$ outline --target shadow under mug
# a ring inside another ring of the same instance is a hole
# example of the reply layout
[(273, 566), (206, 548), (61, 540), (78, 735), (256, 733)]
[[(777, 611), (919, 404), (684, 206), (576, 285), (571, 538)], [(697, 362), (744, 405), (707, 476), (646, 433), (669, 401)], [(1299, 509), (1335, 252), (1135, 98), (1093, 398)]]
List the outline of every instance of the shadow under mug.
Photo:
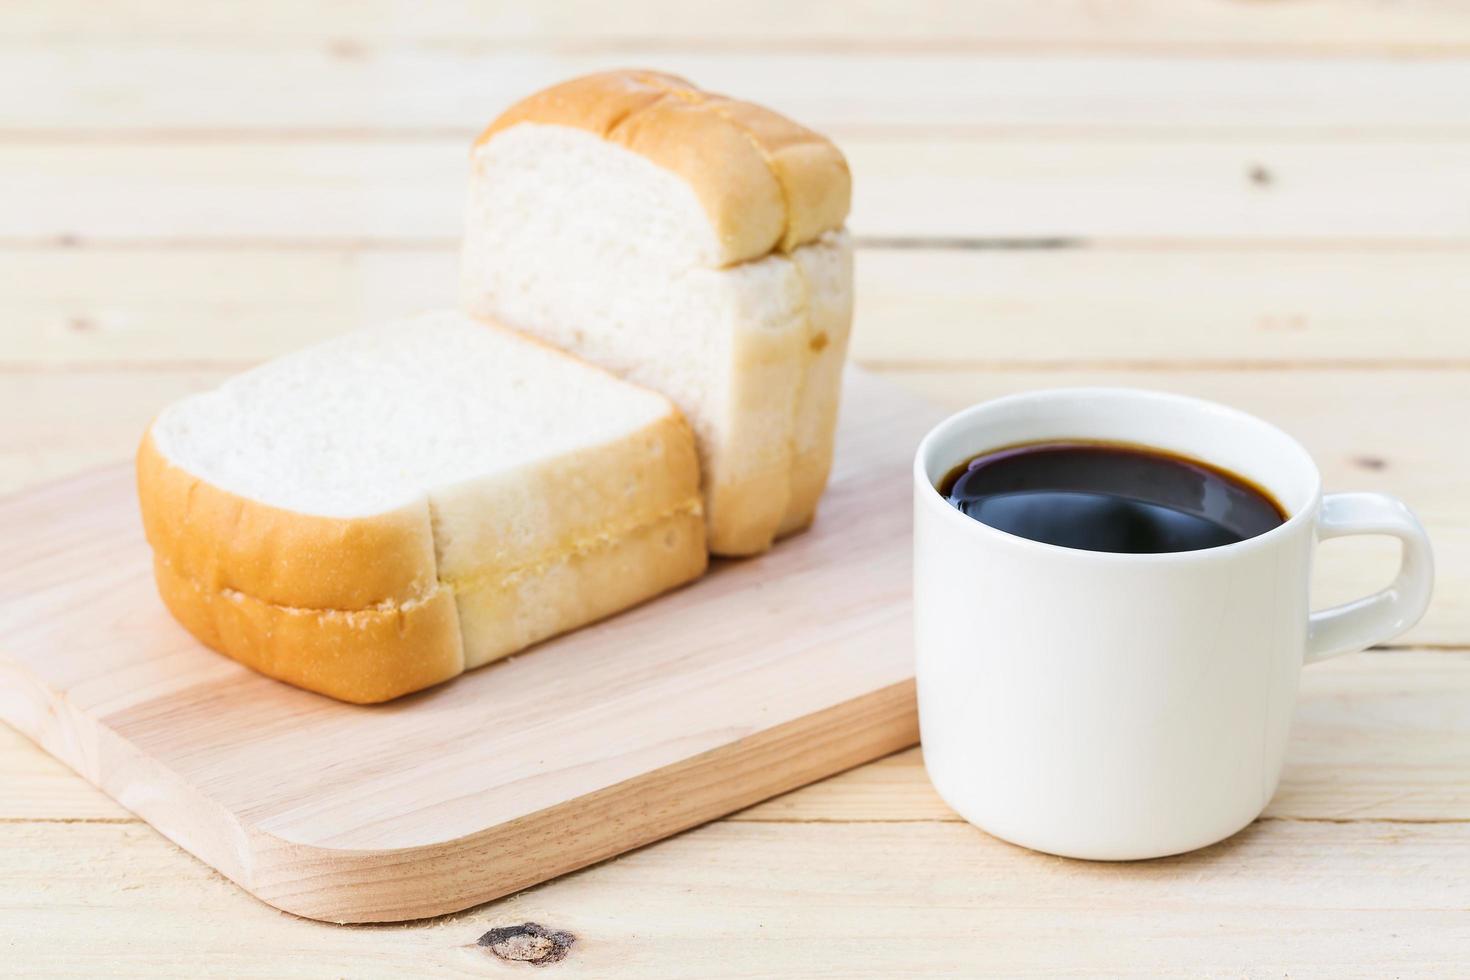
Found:
[[(1319, 470), (1299, 443), (1274, 426), (1225, 406), (1176, 395), (1125, 389), (1085, 388), (1033, 392), (976, 405), (943, 421), (920, 442), (913, 469), (915, 513), (914, 591), (918, 701), (925, 766), (939, 794), (961, 816), (999, 838), (1048, 853), (1091, 859), (1148, 859), (1198, 848), (1230, 836), (1256, 818), (1276, 792), (1302, 666), (1388, 640), (1414, 625), (1428, 605), (1433, 575), (1430, 542), (1413, 514), (1395, 498), (1375, 493), (1321, 494)], [(1213, 463), (1265, 487), (1289, 515), (1283, 524), (1257, 537), (1215, 548), (1163, 554), (1098, 553), (1043, 544), (988, 527), (953, 508), (935, 488), (951, 469), (983, 451), (1058, 437), (1147, 445)], [(1402, 540), (1402, 566), (1393, 585), (1371, 596), (1315, 614), (1309, 607), (1310, 574), (1316, 541), (1348, 534), (1390, 534)]]

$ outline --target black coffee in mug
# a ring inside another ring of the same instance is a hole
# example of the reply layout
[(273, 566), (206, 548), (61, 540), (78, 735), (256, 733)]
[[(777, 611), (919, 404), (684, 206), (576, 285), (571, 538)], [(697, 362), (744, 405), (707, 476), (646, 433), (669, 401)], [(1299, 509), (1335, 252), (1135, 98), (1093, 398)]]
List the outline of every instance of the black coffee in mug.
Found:
[(1231, 544), (1265, 533), (1286, 521), (1286, 513), (1265, 491), (1239, 476), (1198, 460), (1140, 446), (1086, 441), (1049, 441), (987, 451), (957, 466), (937, 488), (958, 510), (988, 526), (1039, 542), (1089, 551), (1144, 554), (1191, 551)]

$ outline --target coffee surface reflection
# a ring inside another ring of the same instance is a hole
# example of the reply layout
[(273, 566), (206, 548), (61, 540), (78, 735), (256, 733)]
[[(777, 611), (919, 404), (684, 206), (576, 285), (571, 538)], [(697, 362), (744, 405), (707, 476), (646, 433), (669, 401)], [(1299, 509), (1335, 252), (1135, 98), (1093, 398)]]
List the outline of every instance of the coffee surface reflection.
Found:
[(993, 528), (1048, 544), (1089, 551), (1143, 554), (1191, 551), (1232, 544), (1264, 533), (1282, 524), (1287, 516), (1273, 498), (1246, 479), (1200, 461), (1140, 446), (1082, 441), (1053, 441), (1009, 447), (983, 453), (955, 467), (938, 488), (951, 504), (965, 514)]

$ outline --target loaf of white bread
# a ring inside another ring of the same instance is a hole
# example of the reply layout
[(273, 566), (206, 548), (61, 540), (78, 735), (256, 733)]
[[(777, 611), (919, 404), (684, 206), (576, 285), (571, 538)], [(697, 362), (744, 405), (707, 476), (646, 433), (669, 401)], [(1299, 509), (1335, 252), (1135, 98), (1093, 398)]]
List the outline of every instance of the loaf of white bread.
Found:
[(680, 78), (646, 71), (617, 71), (580, 78), (545, 90), (510, 108), (483, 133), (473, 151), (462, 273), (462, 304), (468, 312), (495, 318), (672, 398), (697, 433), (710, 549), (719, 554), (752, 554), (810, 523), (829, 471), (842, 368), (852, 314), (852, 251), (845, 228), (851, 181), (844, 157), (830, 141), (767, 109), (701, 91)]
[(377, 702), (421, 689), (699, 577), (708, 562), (692, 432), (669, 400), (511, 331), (449, 311), (353, 333), (268, 363), (166, 409), (152, 424), (137, 455), (138, 489), (159, 592), (172, 613), (198, 640), (268, 675), (350, 702)]
[(347, 701), (377, 702), (418, 690), (654, 596), (703, 574), (708, 552), (750, 555), (810, 522), (827, 478), (851, 311), (851, 248), (843, 227), (851, 191), (845, 160), (830, 142), (767, 110), (698, 91), (680, 79), (648, 72), (617, 72), (575, 80), (531, 97), (503, 115), (476, 144), (463, 264), (463, 313), (443, 312), (347, 335), (271, 362), (167, 408), (153, 423), (138, 450), (138, 488), (159, 591), (172, 614), (202, 642), (270, 676)]

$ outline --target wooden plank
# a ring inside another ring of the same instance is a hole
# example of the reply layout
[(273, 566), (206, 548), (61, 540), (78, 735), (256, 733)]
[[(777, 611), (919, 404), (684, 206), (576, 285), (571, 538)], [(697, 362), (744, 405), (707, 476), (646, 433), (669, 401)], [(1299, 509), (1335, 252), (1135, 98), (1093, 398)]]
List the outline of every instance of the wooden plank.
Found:
[(86, 821), (112, 821), (137, 822), (137, 818), (11, 727), (0, 722), (0, 785), (6, 788), (0, 799), (0, 823), (28, 821), (69, 822)]
[[(855, 359), (895, 366), (933, 364), (1057, 366), (1104, 363), (1163, 366), (1378, 365), (1470, 363), (1470, 329), (1460, 329), (1461, 311), (1470, 309), (1469, 248), (1364, 246), (1323, 248), (1199, 246), (1187, 248), (1113, 246), (1044, 250), (862, 248), (858, 254)], [(453, 247), (258, 248), (248, 245), (214, 247), (26, 248), (7, 252), (0, 275), (0, 365), (12, 368), (240, 364), (260, 360), (351, 328), (454, 302), (458, 263)]]
[[(1305, 674), (1282, 783), (1266, 812), (1267, 818), (1301, 820), (1470, 821), (1470, 719), (1463, 710), (1470, 697), (1470, 652), (1388, 651), (1354, 655), (1309, 669)], [(911, 748), (731, 815), (726, 819), (753, 822), (900, 822), (961, 820), (935, 794), (923, 771), (920, 750)], [(0, 783), (9, 789), (0, 800), (0, 823), (27, 820), (69, 821), (137, 819), (22, 736), (0, 723)]]
[(247, 897), (142, 826), (0, 824), (0, 931), (9, 969), (22, 976), (46, 976), (62, 964), (71, 972), (124, 977), (224, 975), (241, 977), (483, 975), (513, 968), (473, 943), (488, 929), (532, 921), (576, 936), (568, 957), (554, 966), (557, 976), (717, 977), (1148, 976), (1455, 976), (1470, 940), (1469, 825), (1266, 821), (1196, 854), (1127, 865), (1054, 859), (1003, 844), (964, 824), (715, 824), (517, 896), (458, 915), (388, 928), (345, 929), (285, 916)]
[(9, 239), (164, 240), (182, 242), (247, 239), (303, 247), (322, 240), (388, 239), (397, 241), (430, 239), (448, 249), (458, 240), (467, 175), (471, 120), (462, 138), (352, 142), (286, 142), (190, 140), (182, 143), (143, 141), (80, 146), (45, 142), (30, 144), (12, 142), (0, 147), (0, 186), (5, 187), (0, 237)]
[(1470, 279), (1464, 272), (1470, 254), (1457, 248), (1404, 248), (1361, 246), (1315, 249), (1270, 245), (1247, 248), (1202, 244), (1190, 248), (1109, 246), (1054, 250), (861, 249), (857, 259), (858, 311), (852, 352), (856, 358), (888, 364), (1061, 365), (1106, 362), (1159, 366), (1361, 364), (1365, 366), (1462, 363), (1470, 356), (1470, 329), (1463, 328), (1461, 310), (1470, 309)]
[(0, 333), (6, 340), (0, 364), (61, 367), (205, 364), (239, 365), (261, 360), (362, 325), (455, 304), (458, 286), (457, 252), (450, 248), (242, 249), (47, 249), (10, 251), (4, 258), (8, 287), (0, 291)]
[[(1099, 366), (1086, 369), (893, 370), (884, 373), (919, 394), (951, 407), (1018, 391), (1053, 386), (1105, 384), (1172, 390), (1229, 403), (1278, 423), (1303, 441), (1320, 463), (1328, 490), (1376, 490), (1400, 495), (1414, 507), (1430, 530), (1438, 557), (1437, 599), (1423, 622), (1400, 641), (1405, 644), (1470, 644), (1470, 519), (1463, 504), (1470, 468), (1459, 431), (1451, 425), (1424, 425), (1426, 409), (1448, 419), (1470, 408), (1470, 371), (1460, 369), (1424, 370), (1321, 369), (1294, 371), (1267, 369), (1212, 370)], [(0, 416), (11, 421), (0, 429), (0, 491), (28, 486), (88, 466), (127, 457), (151, 415), (180, 394), (216, 384), (226, 370), (23, 371), (0, 375)], [(1397, 545), (1385, 539), (1355, 538), (1325, 544), (1318, 562), (1316, 596), (1319, 605), (1355, 597), (1381, 587), (1393, 570)]]
[(157, 599), (129, 465), (110, 467), (4, 501), (0, 515), (8, 556), (0, 578), (0, 715), (166, 835), (267, 902), (297, 914), (339, 922), (394, 921), (455, 911), (599, 861), (914, 743), (910, 602), (910, 461), (907, 448), (939, 418), (939, 410), (857, 371), (847, 378), (845, 412), (821, 524), (751, 561), (717, 563), (708, 575), (662, 598), (418, 694), (373, 709), (337, 702), (270, 680), (203, 648), (177, 625)]
[[(1052, 138), (951, 134), (892, 136), (838, 135), (854, 169), (856, 192), (851, 228), (868, 239), (1164, 239), (1296, 242), (1304, 239), (1341, 248), (1343, 240), (1470, 241), (1470, 138), (1382, 140), (1348, 138), (1293, 142), (1258, 134), (1232, 139), (1063, 135)], [(426, 140), (294, 141), (184, 139), (86, 143), (12, 141), (0, 146), (0, 243), (113, 242), (249, 242), (300, 247), (365, 240), (450, 248), (459, 239), (471, 119), (463, 134)]]
[[(1464, 709), (1470, 701), (1470, 652), (1390, 651), (1355, 654), (1305, 670), (1282, 782), (1265, 815), (1269, 820), (1386, 820), (1410, 822), (1470, 821), (1470, 717)], [(802, 822), (962, 820), (940, 800), (924, 774), (920, 750), (911, 749), (733, 814), (731, 820), (766, 822)]]
[(285, 0), (259, 0), (245, 8), (228, 0), (185, 2), (178, 0), (11, 0), (7, 7), (6, 37), (37, 42), (100, 38), (119, 44), (162, 38), (213, 41), (344, 40), (376, 44), (549, 45), (559, 48), (611, 47), (656, 41), (673, 46), (829, 49), (838, 45), (883, 50), (911, 47), (1076, 50), (1178, 50), (1278, 52), (1404, 51), (1423, 54), (1457, 49), (1470, 43), (1470, 9), (1460, 0), (1413, 0), (1391, 4), (1362, 0), (1259, 5), (1169, 0), (1127, 0), (1101, 6), (1087, 0), (984, 0), (912, 0), (902, 6), (867, 4), (859, 16), (845, 16), (830, 4), (792, 4), (774, 0), (751, 0), (736, 7), (657, 0), (625, 1), (611, 18), (598, 0), (570, 0), (538, 5), (492, 0), (414, 5), (410, 10), (393, 0), (327, 0), (305, 5)]
[(0, 449), (0, 493), (6, 493), (70, 473), (130, 457), (150, 419), (166, 404), (188, 393), (212, 387), (232, 371), (218, 369), (121, 372), (4, 373), (0, 377)]
[[(1090, 55), (1066, 58), (1022, 54), (1001, 57), (944, 51), (902, 51), (879, 55), (848, 51), (682, 51), (632, 46), (619, 50), (618, 63), (651, 66), (687, 76), (703, 86), (766, 104), (814, 127), (961, 127), (1010, 130), (1165, 128), (1340, 132), (1376, 127), (1403, 133), (1463, 129), (1470, 124), (1470, 59), (1341, 59)], [(306, 42), (258, 44), (159, 39), (121, 46), (103, 38), (9, 47), (0, 63), (0, 130), (19, 135), (148, 133), (205, 130), (218, 132), (469, 133), (513, 100), (561, 79), (608, 67), (608, 56), (595, 52), (530, 51), (457, 45), (381, 46)]]
[(1312, 239), (1461, 239), (1470, 228), (1470, 187), (1462, 177), (1470, 168), (1470, 142), (1447, 138), (1374, 141), (1363, 136), (1294, 143), (1256, 133), (1238, 139), (1204, 139), (1177, 131), (1145, 139), (1108, 136), (994, 139), (979, 135), (881, 140), (839, 140), (852, 154), (856, 199), (851, 226), (864, 236), (1101, 239), (1169, 238), (1271, 240)]

